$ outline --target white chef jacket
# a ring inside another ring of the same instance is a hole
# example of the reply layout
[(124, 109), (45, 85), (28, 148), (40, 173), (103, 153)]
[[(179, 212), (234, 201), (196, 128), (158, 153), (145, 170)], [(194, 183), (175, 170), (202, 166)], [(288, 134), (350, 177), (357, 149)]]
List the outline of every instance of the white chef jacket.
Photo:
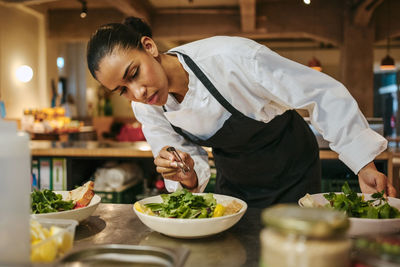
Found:
[[(340, 83), (327, 75), (285, 58), (256, 42), (245, 38), (237, 37), (218, 36), (197, 41), (171, 49), (168, 53), (180, 52), (189, 56), (195, 62), (226, 100), (239, 111), (250, 118), (267, 123), (277, 116), (289, 109), (305, 109), (309, 111), (311, 123), (329, 144), (330, 148), (339, 154), (339, 158), (356, 174), (364, 166), (387, 148), (387, 140), (370, 129), (356, 102), (345, 87)], [(144, 134), (155, 157), (165, 145), (173, 146), (191, 155), (195, 163), (194, 167), (198, 178), (198, 192), (202, 192), (206, 186), (210, 175), (207, 154), (204, 149), (190, 142), (174, 131), (170, 123), (202, 139), (207, 139), (216, 133), (231, 115), (209, 92), (186, 64), (180, 54), (177, 58), (188, 73), (189, 78), (188, 91), (181, 104), (170, 94), (165, 105), (167, 113), (161, 107), (132, 102), (133, 110), (137, 119), (142, 123)], [(167, 190), (171, 192), (181, 188), (180, 182), (165, 180)]]

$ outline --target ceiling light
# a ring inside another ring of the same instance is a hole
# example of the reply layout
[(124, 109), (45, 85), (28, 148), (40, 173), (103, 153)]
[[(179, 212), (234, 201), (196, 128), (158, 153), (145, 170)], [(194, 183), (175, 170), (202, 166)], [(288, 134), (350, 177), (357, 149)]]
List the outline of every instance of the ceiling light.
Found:
[(308, 65), (309, 67), (318, 71), (322, 71), (322, 67), (320, 61), (315, 57), (313, 57), (308, 63)]
[(86, 0), (78, 0), (80, 3), (81, 1), (82, 7), (81, 11), (80, 16), (82, 19), (86, 17), (88, 12), (87, 8), (87, 4)]
[(307, 5), (309, 5), (311, 2), (311, 0), (303, 0), (303, 2)]

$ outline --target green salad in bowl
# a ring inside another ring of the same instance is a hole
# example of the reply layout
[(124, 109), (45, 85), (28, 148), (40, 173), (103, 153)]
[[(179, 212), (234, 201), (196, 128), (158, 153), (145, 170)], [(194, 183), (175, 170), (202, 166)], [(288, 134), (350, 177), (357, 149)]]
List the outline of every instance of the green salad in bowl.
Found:
[(306, 208), (309, 207), (313, 207), (330, 208), (344, 212), (350, 218), (350, 228), (348, 232), (349, 236), (355, 236), (375, 234), (379, 234), (400, 233), (400, 199), (389, 197), (384, 197), (384, 191), (371, 194), (355, 193), (346, 182), (342, 187), (342, 192), (332, 192), (316, 194), (311, 195), (307, 194), (298, 201), (299, 205)]
[(349, 217), (363, 218), (378, 219), (383, 219), (400, 218), (400, 213), (398, 209), (390, 205), (387, 198), (384, 197), (384, 191), (371, 194), (369, 200), (365, 199), (364, 194), (359, 194), (351, 190), (347, 182), (342, 186), (342, 194), (338, 194), (333, 192), (328, 193), (323, 195), (329, 202), (328, 206), (340, 211), (345, 211)]
[(184, 189), (168, 194), (163, 194), (143, 199), (134, 203), (133, 210), (141, 221), (147, 226), (155, 231), (171, 236), (181, 238), (197, 238), (207, 236), (221, 232), (229, 228), (238, 222), (245, 212), (247, 208), (246, 202), (234, 197), (210, 193), (192, 193)]

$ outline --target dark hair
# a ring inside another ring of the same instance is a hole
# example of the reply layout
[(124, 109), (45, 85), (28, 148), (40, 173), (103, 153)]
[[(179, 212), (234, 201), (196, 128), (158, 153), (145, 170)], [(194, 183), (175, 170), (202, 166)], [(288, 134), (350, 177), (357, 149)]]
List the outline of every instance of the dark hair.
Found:
[(95, 72), (99, 70), (99, 63), (105, 56), (111, 54), (115, 47), (118, 47), (123, 49), (134, 48), (142, 49), (141, 39), (144, 35), (152, 38), (152, 33), (151, 29), (142, 19), (134, 17), (127, 17), (123, 23), (112, 23), (100, 26), (90, 39), (87, 46), (87, 59), (88, 67), (93, 77), (96, 78)]

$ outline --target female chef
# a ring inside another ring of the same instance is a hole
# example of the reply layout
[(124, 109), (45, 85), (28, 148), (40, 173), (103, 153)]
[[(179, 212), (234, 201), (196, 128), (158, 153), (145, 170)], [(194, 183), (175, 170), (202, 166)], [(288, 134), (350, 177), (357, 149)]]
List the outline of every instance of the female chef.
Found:
[[(195, 192), (203, 192), (210, 175), (207, 153), (202, 147), (211, 147), (217, 171), (216, 193), (231, 195), (245, 200), (250, 206), (265, 207), (275, 203), (294, 202), (307, 193), (319, 193), (321, 176), (319, 150), (315, 137), (308, 125), (294, 109), (307, 109), (313, 125), (330, 144), (331, 149), (337, 152), (341, 160), (358, 176), (362, 192), (367, 193), (384, 190), (390, 197), (397, 193), (385, 175), (376, 170), (373, 159), (387, 148), (387, 140), (370, 129), (356, 102), (344, 86), (327, 75), (282, 57), (260, 44), (246, 38), (220, 36), (200, 40), (174, 48), (161, 54), (152, 38), (151, 30), (141, 19), (130, 17), (123, 22), (104, 25), (95, 32), (88, 43), (87, 54), (88, 66), (93, 77), (106, 87), (131, 101), (135, 116), (141, 122), (146, 139), (151, 146), (157, 171), (165, 178), (167, 190), (171, 192), (183, 187)], [(177, 149), (183, 163), (170, 151), (169, 146)]]

